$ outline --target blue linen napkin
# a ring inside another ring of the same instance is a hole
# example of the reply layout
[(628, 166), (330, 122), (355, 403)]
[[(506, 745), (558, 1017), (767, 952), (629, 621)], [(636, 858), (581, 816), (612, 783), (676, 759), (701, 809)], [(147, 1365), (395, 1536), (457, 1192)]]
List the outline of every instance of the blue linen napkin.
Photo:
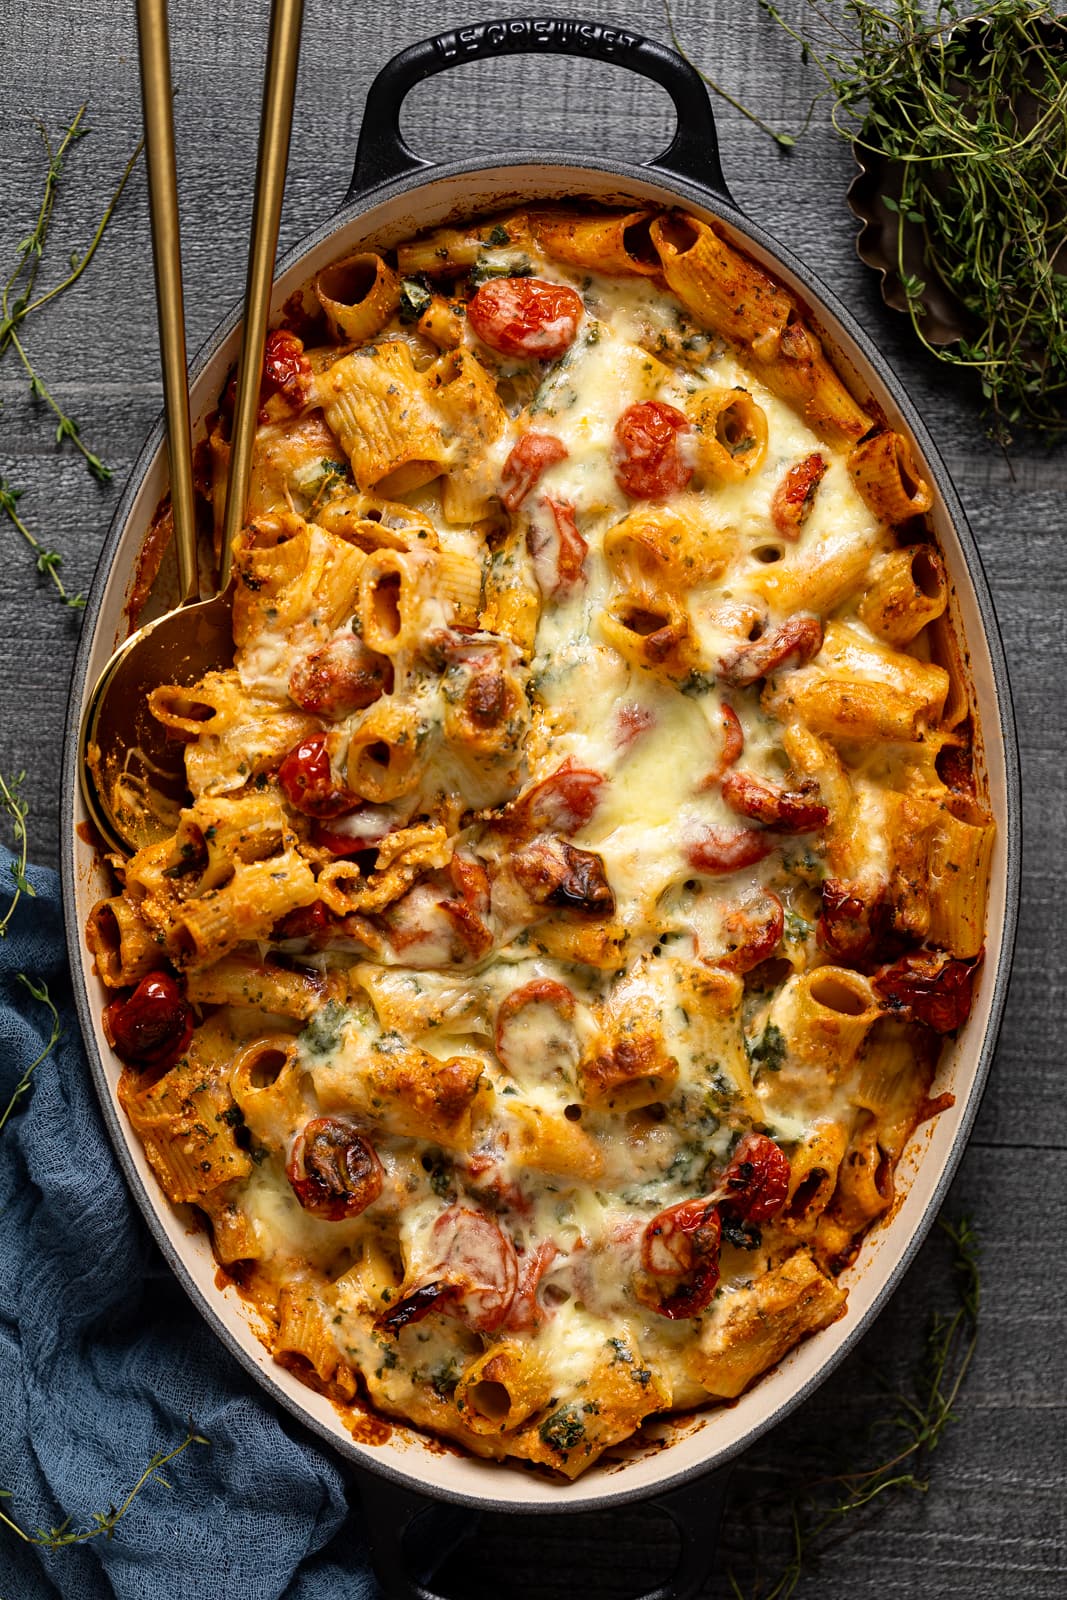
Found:
[[(154, 1455), (181, 1443), (190, 1419), (211, 1444), (191, 1447), (163, 1472), (171, 1488), (150, 1482), (112, 1535), (53, 1552), (27, 1545), (0, 1524), (0, 1600), (303, 1600), (370, 1600), (381, 1593), (370, 1571), (356, 1512), (350, 1515), (340, 1463), (266, 1398), (210, 1331), (166, 1266), (130, 1197), (104, 1131), (71, 1002), (57, 879), (49, 870), (30, 868), (36, 898), (23, 897), (0, 951), (0, 1115), (22, 1073), (48, 1041), (51, 1018), (15, 977), (20, 971), (46, 982), (60, 1013), (64, 1032), (0, 1134), (0, 1488), (12, 1492), (0, 1508), (29, 1531), (71, 1518), (75, 1528), (91, 1525), (93, 1513), (120, 1503)], [(10, 855), (0, 849), (0, 909), (7, 905)]]

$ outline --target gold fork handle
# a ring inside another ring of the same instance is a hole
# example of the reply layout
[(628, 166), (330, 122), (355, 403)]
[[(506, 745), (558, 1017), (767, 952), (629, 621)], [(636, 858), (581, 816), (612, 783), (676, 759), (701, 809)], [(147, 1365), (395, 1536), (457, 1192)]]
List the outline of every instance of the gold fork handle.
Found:
[(159, 335), (170, 473), (170, 487), (182, 604), (198, 593), (195, 509), (191, 457), (191, 441), (174, 134), (166, 0), (137, 0), (137, 12), (144, 125)]
[(273, 0), (267, 56), (253, 218), (246, 289), (242, 347), (240, 355), (220, 567), (220, 591), (228, 587), (233, 539), (244, 518), (259, 405), (260, 381), (289, 148), (304, 0)]

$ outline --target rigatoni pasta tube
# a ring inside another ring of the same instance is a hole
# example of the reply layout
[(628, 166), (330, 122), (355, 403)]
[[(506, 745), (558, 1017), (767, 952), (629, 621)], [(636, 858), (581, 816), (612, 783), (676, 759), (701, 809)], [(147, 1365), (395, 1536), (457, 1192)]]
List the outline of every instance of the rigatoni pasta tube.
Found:
[(709, 225), (690, 216), (674, 212), (656, 219), (649, 231), (669, 286), (698, 321), (742, 345), (750, 346), (768, 357), (774, 356), (793, 307), (787, 293), (752, 262), (726, 244)]
[(385, 494), (409, 492), (439, 476), (448, 457), (440, 425), (429, 400), (424, 377), (415, 371), (408, 346), (400, 339), (388, 339), (335, 361), (317, 380), (316, 394), (328, 422), (349, 458), (358, 487), (363, 490), (378, 487)]
[(400, 303), (399, 277), (380, 255), (373, 253), (357, 253), (331, 265), (319, 273), (315, 280), (315, 293), (325, 313), (333, 337), (340, 342), (362, 343), (374, 337), (387, 323)]
[(907, 439), (895, 431), (887, 430), (858, 445), (849, 456), (848, 465), (860, 494), (880, 518), (893, 526), (929, 512), (933, 502), (932, 490), (920, 474)]
[(759, 468), (765, 456), (768, 434), (766, 413), (746, 389), (712, 388), (701, 390), (687, 402), (686, 410), (697, 430), (696, 457), (698, 468), (704, 475), (722, 482), (739, 482)]
[(943, 613), (947, 604), (947, 581), (943, 561), (934, 546), (923, 544), (899, 549), (888, 553), (875, 563), (858, 607), (859, 618), (882, 640), (897, 647), (907, 646), (925, 626)]
[(720, 1314), (706, 1326), (687, 1360), (691, 1372), (710, 1394), (726, 1399), (736, 1398), (752, 1380), (778, 1361), (802, 1338), (830, 1324), (845, 1311), (846, 1294), (805, 1255), (797, 1253), (747, 1287), (723, 1297)]
[(513, 1430), (548, 1403), (552, 1390), (543, 1366), (529, 1346), (510, 1341), (505, 1341), (492, 1346), (467, 1367), (456, 1387), (455, 1403), (468, 1427), (478, 1434), (502, 1434)]
[(565, 211), (546, 210), (530, 213), (530, 226), (535, 239), (548, 256), (571, 265), (610, 275), (652, 276), (661, 270), (660, 259), (650, 237), (651, 211), (640, 210), (619, 214), (577, 214)]

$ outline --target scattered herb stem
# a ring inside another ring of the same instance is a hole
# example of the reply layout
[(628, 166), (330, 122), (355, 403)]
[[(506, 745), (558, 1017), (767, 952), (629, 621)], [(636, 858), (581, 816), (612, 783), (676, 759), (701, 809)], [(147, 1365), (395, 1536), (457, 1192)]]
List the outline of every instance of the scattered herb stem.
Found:
[[(894, 1413), (877, 1423), (874, 1432), (888, 1432), (896, 1444), (885, 1459), (873, 1466), (814, 1479), (788, 1498), (793, 1551), (783, 1571), (768, 1589), (756, 1586), (746, 1591), (731, 1571), (729, 1578), (733, 1600), (789, 1600), (817, 1557), (856, 1529), (844, 1526), (843, 1519), (891, 1491), (928, 1492), (928, 1460), (956, 1416), (955, 1408), (976, 1347), (981, 1291), (977, 1236), (972, 1224), (964, 1218), (957, 1225), (942, 1221), (940, 1225), (953, 1247), (953, 1270), (959, 1302), (950, 1317), (935, 1316), (929, 1329), (924, 1360), (912, 1394), (894, 1394)], [(782, 1497), (766, 1496), (763, 1504)]]
[(21, 794), (21, 788), (26, 776), (25, 771), (21, 771), (10, 782), (0, 773), (0, 811), (7, 814), (11, 822), (13, 833), (16, 859), (9, 864), (9, 871), (14, 884), (14, 894), (0, 920), (0, 938), (6, 937), (9, 926), (20, 898), (24, 894), (33, 899), (35, 892), (26, 875), (28, 844), (26, 821), (28, 814), (28, 803)]
[(44, 982), (37, 983), (22, 972), (16, 975), (34, 999), (47, 1007), (51, 1017), (50, 1037), (36, 1059), (25, 1068), (9, 1099), (7, 1104), (0, 1116), (0, 1133), (15, 1109), (19, 1100), (28, 1090), (35, 1071), (51, 1053), (63, 1033), (57, 1009)]
[(677, 30), (669, 0), (663, 0), (664, 11), (672, 44), (677, 52), (697, 73), (700, 78), (717, 96), (730, 105), (768, 136), (782, 149), (791, 149), (796, 143), (796, 137), (787, 133), (781, 133), (770, 127), (760, 116), (731, 94), (718, 82), (695, 64), (684, 48)]
[(80, 592), (71, 595), (67, 590), (58, 570), (62, 563), (62, 557), (57, 551), (46, 549), (31, 531), (19, 514), (17, 504), (23, 493), (0, 476), (0, 508), (35, 553), (37, 572), (45, 573), (53, 584), (62, 603), (72, 609), (83, 609), (85, 604), (85, 596)]
[[(70, 150), (88, 131), (84, 121), (86, 106), (82, 104), (55, 147), (44, 125), (37, 124), (47, 159), (44, 188), (32, 232), (17, 246), (15, 263), (0, 293), (0, 359), (13, 347), (26, 374), (32, 396), (49, 408), (55, 420), (55, 440), (58, 445), (68, 438), (84, 460), (90, 472), (101, 482), (111, 478), (111, 471), (82, 438), (77, 422), (67, 413), (35, 365), (25, 345), (21, 328), (26, 319), (60, 296), (80, 279), (95, 255), (142, 148), (140, 141), (132, 154), (84, 252), (70, 256), (70, 270), (58, 283), (35, 297), (34, 292), (44, 254), (64, 166)], [(15, 508), (22, 491), (0, 479), (0, 508), (35, 552), (38, 571), (48, 575), (61, 602), (76, 610), (84, 605), (83, 595), (69, 595), (57, 572), (62, 559), (55, 551), (46, 549), (31, 532)]]
[[(71, 1518), (48, 1530), (39, 1528), (31, 1534), (0, 1510), (0, 1520), (26, 1544), (44, 1547), (52, 1551), (87, 1542), (102, 1536), (109, 1539), (148, 1483), (154, 1481), (169, 1489), (172, 1485), (161, 1474), (161, 1469), (179, 1457), (193, 1444), (207, 1445), (210, 1441), (194, 1432), (191, 1425), (184, 1440), (169, 1452), (155, 1454), (133, 1487), (119, 1506), (111, 1506), (107, 1512), (93, 1512), (90, 1525), (79, 1529), (71, 1528)], [(0, 1490), (0, 1496), (10, 1498), (10, 1491)]]

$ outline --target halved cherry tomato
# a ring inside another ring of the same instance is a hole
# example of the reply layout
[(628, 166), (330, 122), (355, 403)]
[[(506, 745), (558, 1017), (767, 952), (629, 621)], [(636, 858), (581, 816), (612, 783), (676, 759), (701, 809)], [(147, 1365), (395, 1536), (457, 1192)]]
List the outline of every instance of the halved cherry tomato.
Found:
[(665, 499), (685, 488), (691, 478), (693, 468), (683, 459), (679, 438), (692, 427), (687, 417), (675, 407), (656, 401), (645, 401), (628, 407), (619, 419), (615, 431), (620, 451), (615, 473), (618, 484), (625, 494), (636, 499)]
[(820, 620), (811, 613), (796, 613), (776, 630), (738, 648), (732, 656), (721, 660), (718, 668), (720, 679), (733, 686), (742, 687), (750, 686), (773, 671), (787, 666), (800, 667), (817, 655), (823, 644), (823, 629)]
[(618, 708), (616, 715), (616, 747), (625, 751), (643, 734), (653, 727), (656, 719), (652, 711), (636, 703), (627, 703)]
[(876, 973), (872, 979), (873, 988), (891, 1003), (892, 1007), (940, 1033), (952, 1032), (966, 1021), (972, 1004), (975, 973), (984, 956), (984, 952), (971, 959), (956, 958), (941, 950), (930, 949), (911, 953)]
[(559, 438), (553, 435), (534, 431), (523, 434), (511, 451), (503, 468), (501, 478), (504, 487), (501, 497), (504, 506), (512, 513), (519, 508), (545, 470), (568, 456), (567, 448)]
[(574, 508), (569, 502), (556, 500), (544, 495), (541, 500), (541, 514), (531, 518), (527, 532), (527, 541), (533, 561), (535, 576), (543, 594), (556, 595), (585, 581), (584, 563), (588, 550), (587, 542), (577, 529)]
[(378, 1326), (394, 1333), (410, 1323), (419, 1321), (434, 1309), (457, 1319), (476, 1332), (491, 1332), (501, 1326), (509, 1311), (518, 1288), (519, 1271), (515, 1249), (510, 1238), (483, 1212), (456, 1204), (441, 1214), (434, 1223), (430, 1241), (431, 1264), (426, 1273), (426, 1282), (410, 1293), (378, 1319)]
[(639, 1299), (662, 1316), (675, 1320), (696, 1316), (709, 1304), (718, 1282), (721, 1221), (715, 1199), (701, 1198), (681, 1202), (660, 1212), (646, 1225), (641, 1244), (641, 1262), (645, 1273), (653, 1279), (665, 1279), (675, 1285), (664, 1295), (660, 1287), (638, 1278), (634, 1288)]
[(559, 1252), (557, 1245), (552, 1240), (544, 1240), (520, 1259), (518, 1286), (504, 1325), (510, 1331), (529, 1331), (542, 1325), (550, 1316), (537, 1297), (541, 1279)]
[(827, 470), (827, 462), (816, 452), (790, 467), (776, 490), (772, 501), (771, 516), (776, 530), (789, 540), (796, 540), (813, 507), (818, 488)]
[(813, 783), (794, 791), (787, 790), (745, 771), (728, 770), (721, 780), (722, 796), (729, 808), (738, 814), (774, 827), (781, 831), (793, 833), (814, 831), (825, 826), (829, 817), (828, 808), (818, 800), (818, 789)]
[(744, 734), (742, 725), (736, 713), (730, 705), (723, 703), (720, 708), (721, 725), (723, 734), (723, 745), (718, 764), (702, 779), (699, 788), (706, 789), (713, 787), (742, 754), (744, 747)]
[(707, 825), (685, 845), (686, 860), (697, 870), (711, 874), (727, 873), (750, 866), (763, 859), (775, 848), (777, 841), (772, 833), (754, 829), (730, 829), (714, 825)]
[(781, 942), (784, 926), (784, 909), (778, 896), (769, 890), (761, 890), (729, 912), (723, 920), (723, 932), (728, 948), (723, 956), (715, 958), (715, 964), (741, 974), (746, 973), (775, 954)]
[(302, 409), (306, 401), (306, 393), (312, 377), (312, 367), (304, 352), (302, 342), (291, 332), (279, 329), (269, 332), (266, 339), (260, 393), (261, 405), (275, 394), (281, 395), (293, 411)]
[(295, 809), (309, 816), (331, 819), (354, 809), (358, 802), (355, 796), (335, 784), (325, 735), (317, 734), (304, 739), (293, 748), (282, 762), (278, 772), (278, 779), (289, 803)]
[(112, 1001), (104, 1010), (104, 1028), (116, 1052), (125, 1062), (141, 1067), (164, 1067), (173, 1065), (186, 1049), (192, 1037), (194, 1026), (193, 1012), (175, 979), (165, 972), (153, 972), (143, 978), (128, 998)]
[(309, 1121), (295, 1139), (285, 1173), (302, 1207), (325, 1220), (337, 1221), (359, 1215), (380, 1195), (383, 1184), (383, 1169), (374, 1149), (347, 1120), (334, 1117), (320, 1117)]
[(548, 832), (566, 835), (574, 834), (590, 820), (599, 802), (605, 781), (603, 775), (593, 769), (580, 767), (568, 760), (555, 772), (521, 796), (513, 808), (512, 817), (529, 834)]
[(765, 1135), (753, 1132), (745, 1136), (738, 1145), (724, 1173), (717, 1190), (721, 1196), (724, 1209), (750, 1223), (757, 1225), (768, 1221), (780, 1211), (787, 1197), (791, 1173), (789, 1160), (777, 1144)]
[(579, 295), (569, 287), (531, 278), (512, 277), (489, 280), (481, 285), (467, 306), (467, 320), (479, 338), (493, 350), (508, 356), (553, 360), (562, 355), (573, 341), (584, 309)]
[(851, 961), (858, 961), (868, 956), (885, 927), (888, 909), (880, 891), (873, 899), (866, 898), (854, 887), (828, 878), (822, 885), (822, 912), (818, 921), (817, 940), (820, 948), (833, 955)]

